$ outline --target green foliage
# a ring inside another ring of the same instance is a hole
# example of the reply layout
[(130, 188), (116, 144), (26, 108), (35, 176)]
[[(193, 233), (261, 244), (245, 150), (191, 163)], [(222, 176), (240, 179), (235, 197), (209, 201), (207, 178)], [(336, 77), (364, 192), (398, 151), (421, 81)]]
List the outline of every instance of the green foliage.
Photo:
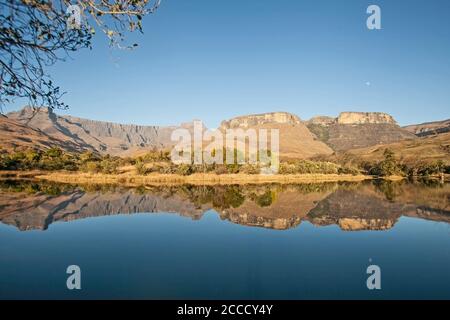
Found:
[(231, 207), (236, 208), (240, 207), (243, 203), (245, 201), (245, 197), (238, 186), (230, 186), (224, 189), (219, 189), (215, 196), (213, 200), (213, 204), (214, 206), (222, 209), (226, 209)]
[(369, 170), (369, 174), (379, 176), (404, 175), (404, 171), (401, 165), (399, 164), (395, 158), (395, 155), (393, 151), (389, 149), (385, 149), (384, 154), (384, 160), (376, 164), (372, 167)]
[(144, 162), (140, 161), (137, 161), (135, 165), (135, 167), (137, 174), (142, 175), (146, 175), (149, 171), (146, 166)]
[(445, 173), (447, 169), (447, 167), (442, 160), (441, 160), (428, 164), (423, 164), (413, 169), (413, 175), (426, 176), (435, 175), (443, 173)]
[(271, 190), (267, 190), (266, 192), (261, 195), (257, 196), (254, 196), (253, 199), (258, 206), (263, 207), (267, 207), (271, 206), (275, 199), (275, 192), (274, 194)]
[(338, 169), (338, 174), (350, 174), (355, 176), (360, 174), (360, 172), (357, 168), (350, 166), (343, 166)]
[(282, 174), (337, 174), (339, 170), (340, 166), (334, 163), (321, 161), (298, 160), (296, 161), (286, 162), (280, 164), (280, 168), (279, 173)]
[(379, 191), (384, 194), (387, 200), (392, 201), (399, 195), (398, 187), (398, 183), (396, 182), (384, 180), (376, 180), (375, 179), (374, 184), (378, 191)]

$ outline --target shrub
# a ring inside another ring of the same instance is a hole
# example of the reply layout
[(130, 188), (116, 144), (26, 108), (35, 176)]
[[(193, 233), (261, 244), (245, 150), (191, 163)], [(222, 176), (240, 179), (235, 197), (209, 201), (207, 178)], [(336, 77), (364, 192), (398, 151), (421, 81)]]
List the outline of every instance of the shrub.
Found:
[(223, 174), (227, 174), (228, 172), (228, 171), (226, 167), (227, 166), (221, 165), (217, 165), (214, 171), (214, 172), (219, 175)]
[(260, 172), (259, 166), (253, 165), (247, 164), (249, 165), (244, 165), (239, 169), (239, 173), (248, 174), (252, 175), (253, 174), (259, 174)]
[(360, 174), (360, 172), (357, 168), (348, 166), (343, 166), (338, 169), (338, 174), (350, 174), (355, 176), (356, 175)]
[(92, 161), (87, 161), (82, 167), (82, 171), (84, 171), (90, 173), (98, 173), (101, 169), (101, 168), (98, 162)]
[(176, 169), (175, 173), (181, 175), (186, 176), (192, 174), (193, 172), (192, 166), (187, 164), (181, 164), (176, 167)]
[(145, 165), (142, 161), (138, 161), (135, 163), (135, 167), (137, 174), (142, 175), (146, 175), (149, 171)]

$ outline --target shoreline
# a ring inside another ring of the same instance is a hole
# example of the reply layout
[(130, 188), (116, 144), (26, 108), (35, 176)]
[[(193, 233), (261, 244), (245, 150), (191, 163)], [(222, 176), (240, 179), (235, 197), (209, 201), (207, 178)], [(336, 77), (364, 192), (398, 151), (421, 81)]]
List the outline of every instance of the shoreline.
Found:
[[(86, 173), (59, 171), (52, 172), (36, 170), (28, 171), (0, 171), (0, 179), (33, 179), (50, 181), (63, 183), (98, 184), (118, 184), (126, 186), (159, 185), (178, 185), (182, 184), (203, 185), (231, 185), (260, 184), (275, 183), (284, 184), (307, 183), (338, 182), (359, 182), (367, 180), (381, 179), (389, 181), (400, 181), (408, 178), (406, 177), (398, 176), (380, 177), (367, 175), (333, 174), (278, 174), (274, 175), (248, 174), (225, 174), (219, 175), (212, 173), (198, 173), (186, 176), (174, 174), (160, 174), (156, 173), (145, 175), (139, 175), (127, 173), (117, 174)], [(450, 175), (445, 174), (445, 182), (450, 181)], [(433, 176), (428, 178), (435, 179), (439, 178)]]
[(63, 173), (59, 172), (46, 174), (36, 175), (36, 179), (65, 183), (85, 183), (108, 184), (119, 184), (128, 186), (153, 185), (187, 184), (198, 185), (235, 185), (277, 183), (287, 184), (292, 183), (336, 182), (357, 182), (374, 179), (374, 177), (365, 175), (357, 175), (319, 174), (274, 175), (225, 174), (221, 175), (213, 174), (194, 174), (186, 176), (171, 174), (157, 174), (141, 175), (119, 174), (100, 174), (78, 173)]

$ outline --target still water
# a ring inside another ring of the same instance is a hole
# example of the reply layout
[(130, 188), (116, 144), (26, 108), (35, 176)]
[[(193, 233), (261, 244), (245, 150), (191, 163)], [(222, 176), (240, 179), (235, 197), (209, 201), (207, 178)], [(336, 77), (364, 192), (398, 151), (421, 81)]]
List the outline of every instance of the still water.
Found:
[[(404, 299), (409, 298), (450, 299), (450, 185), (436, 182), (385, 182), (306, 184), (294, 185), (145, 187), (130, 189), (115, 186), (67, 185), (26, 181), (1, 181), (0, 186), (0, 299), (50, 298), (67, 299), (123, 298), (168, 299)], [(70, 264), (81, 267), (81, 290), (68, 290), (66, 269)], [(378, 265), (381, 270), (381, 290), (369, 290), (365, 282), (369, 276), (366, 272), (369, 265)]]

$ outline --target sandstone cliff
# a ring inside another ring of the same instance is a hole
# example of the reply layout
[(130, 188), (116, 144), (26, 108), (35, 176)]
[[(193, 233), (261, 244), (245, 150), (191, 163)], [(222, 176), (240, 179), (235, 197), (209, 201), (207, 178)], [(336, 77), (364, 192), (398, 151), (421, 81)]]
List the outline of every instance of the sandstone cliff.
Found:
[(242, 128), (244, 129), (260, 125), (269, 124), (280, 124), (297, 125), (301, 124), (300, 118), (295, 115), (285, 112), (271, 112), (273, 113), (256, 114), (252, 115), (242, 116), (236, 117), (221, 123), (221, 127), (226, 128)]
[(391, 124), (395, 125), (397, 124), (393, 117), (388, 114), (379, 112), (343, 112), (339, 114), (336, 123), (341, 124)]
[(313, 118), (306, 122), (308, 127), (320, 140), (324, 142), (336, 151), (344, 151), (356, 148), (362, 148), (377, 145), (395, 142), (407, 139), (414, 139), (415, 135), (399, 127), (393, 117), (385, 113), (375, 112), (342, 112), (337, 118), (321, 117)]

